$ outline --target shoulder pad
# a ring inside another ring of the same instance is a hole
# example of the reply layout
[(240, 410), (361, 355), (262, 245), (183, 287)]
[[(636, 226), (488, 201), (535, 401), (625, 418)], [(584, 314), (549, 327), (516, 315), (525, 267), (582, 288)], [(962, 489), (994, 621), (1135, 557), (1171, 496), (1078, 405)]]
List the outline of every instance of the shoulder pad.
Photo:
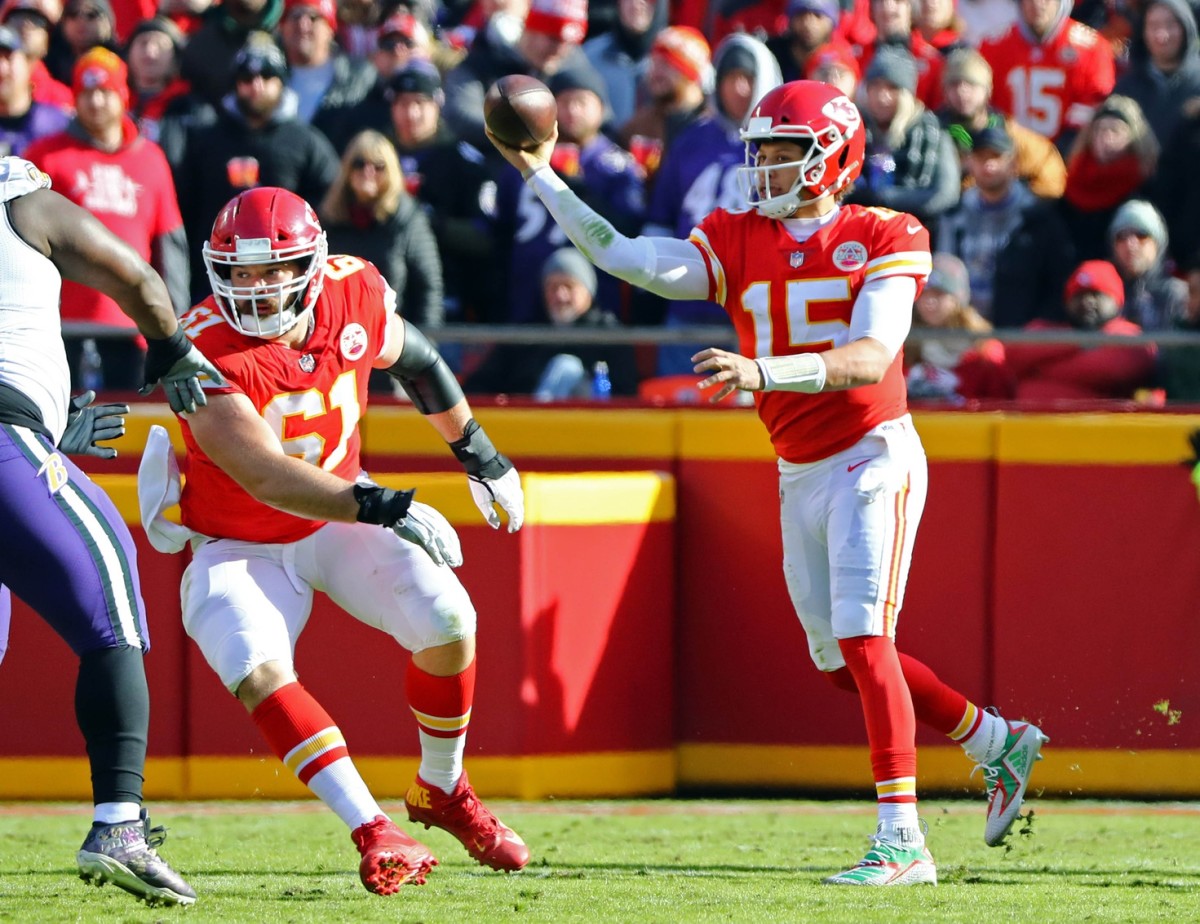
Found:
[(29, 161), (14, 156), (0, 157), (0, 202), (7, 202), (25, 195), (39, 189), (48, 189), (52, 186), (50, 177)]

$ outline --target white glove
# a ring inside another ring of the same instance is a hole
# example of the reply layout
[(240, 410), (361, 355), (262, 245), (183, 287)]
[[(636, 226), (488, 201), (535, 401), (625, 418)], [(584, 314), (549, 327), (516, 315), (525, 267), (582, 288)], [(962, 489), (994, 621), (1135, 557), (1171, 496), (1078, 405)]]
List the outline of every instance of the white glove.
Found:
[(463, 563), (461, 544), (456, 532), (444, 516), (433, 507), (412, 501), (404, 518), (391, 527), (400, 538), (422, 547), (438, 565), (448, 565), (454, 569)]
[(500, 519), (493, 505), (498, 504), (505, 512), (508, 518), (508, 533), (517, 532), (523, 524), (524, 514), (524, 498), (519, 476), (515, 468), (511, 468), (496, 480), (479, 476), (469, 476), (469, 485), (473, 500), (491, 527), (495, 529), (500, 527)]

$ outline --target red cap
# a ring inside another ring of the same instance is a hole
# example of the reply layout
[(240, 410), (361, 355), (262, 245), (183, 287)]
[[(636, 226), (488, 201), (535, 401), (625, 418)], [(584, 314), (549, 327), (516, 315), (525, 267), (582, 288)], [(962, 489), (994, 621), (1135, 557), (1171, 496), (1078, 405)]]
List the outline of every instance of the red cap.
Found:
[(309, 8), (314, 11), (329, 24), (330, 28), (336, 32), (338, 27), (336, 0), (285, 0), (284, 9), (285, 17), (297, 9)]
[(587, 0), (533, 0), (525, 21), (525, 30), (545, 35), (573, 44), (580, 44), (586, 35), (588, 22), (588, 7)]
[(710, 46), (702, 34), (697, 29), (686, 26), (669, 26), (659, 32), (651, 47), (651, 54), (659, 57), (688, 80), (703, 84), (712, 69)]
[(125, 62), (113, 52), (100, 46), (91, 49), (77, 59), (74, 69), (72, 88), (76, 97), (89, 89), (103, 88), (115, 91), (119, 94), (123, 105), (128, 109), (129, 101), (128, 72)]
[(1080, 264), (1067, 281), (1065, 288), (1065, 299), (1069, 301), (1074, 295), (1082, 291), (1093, 290), (1110, 296), (1118, 306), (1124, 307), (1124, 285), (1118, 271), (1112, 263), (1102, 260), (1089, 260)]

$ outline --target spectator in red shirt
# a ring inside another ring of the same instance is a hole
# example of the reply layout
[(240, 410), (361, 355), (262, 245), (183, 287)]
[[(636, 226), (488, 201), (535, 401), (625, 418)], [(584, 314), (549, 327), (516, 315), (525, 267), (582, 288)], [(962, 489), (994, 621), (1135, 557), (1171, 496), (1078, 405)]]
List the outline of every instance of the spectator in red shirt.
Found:
[[(166, 282), (177, 313), (190, 307), (187, 246), (170, 169), (160, 147), (139, 135), (127, 113), (129, 98), (127, 70), (123, 61), (107, 49), (98, 48), (85, 53), (77, 62), (74, 81), (77, 115), (66, 131), (37, 141), (26, 150), (25, 156), (51, 177), (54, 188), (89, 212), (154, 266)], [(104, 388), (135, 391), (143, 382), (144, 344), (133, 324), (112, 299), (82, 285), (64, 279), (61, 311), (64, 322), (82, 322), (128, 331), (130, 335), (98, 339)], [(75, 339), (67, 342), (73, 390), (84, 387), (78, 377), (82, 341)]]
[(966, 46), (967, 42), (964, 38), (965, 23), (958, 14), (954, 0), (920, 0), (917, 4), (916, 29), (926, 41), (944, 55), (957, 48)]
[(822, 81), (835, 87), (851, 99), (855, 99), (861, 76), (858, 61), (848, 46), (842, 46), (834, 41), (821, 46), (808, 57), (806, 65), (805, 79)]
[(35, 101), (58, 107), (68, 114), (73, 111), (74, 97), (70, 87), (55, 79), (46, 67), (45, 60), (49, 50), (51, 34), (61, 16), (61, 6), (57, 0), (8, 0), (0, 10), (0, 22), (14, 29), (21, 38), (30, 68), (30, 77)]
[(172, 102), (190, 92), (190, 84), (179, 76), (179, 54), (183, 41), (183, 35), (173, 21), (164, 17), (156, 17), (141, 21), (132, 30), (124, 53), (128, 65), (131, 94), (130, 116), (136, 122), (140, 135), (158, 143), (160, 123)]
[[(1093, 347), (1066, 343), (1014, 343), (1007, 346), (1007, 365), (1015, 380), (1014, 395), (1017, 399), (1132, 399), (1136, 391), (1151, 384), (1155, 373), (1156, 352), (1153, 345), (1118, 345)], [(1104, 260), (1088, 260), (1080, 264), (1068, 279), (1064, 292), (1067, 323), (1033, 320), (1025, 330), (1065, 330), (1096, 331), (1116, 337), (1140, 333), (1142, 328), (1121, 316), (1124, 303), (1124, 284), (1115, 266)]]
[(1091, 28), (1070, 18), (1073, 0), (1019, 0), (1019, 18), (1004, 37), (983, 44), (979, 49), (992, 68), (994, 80), (993, 104), (1021, 124), (1049, 137), (1064, 150), (1074, 135), (1087, 121), (1095, 107), (1112, 91), (1115, 81), (1115, 62), (1111, 47)]
[(789, 0), (786, 7), (787, 18), (786, 30), (769, 38), (765, 43), (778, 62), (785, 82), (802, 78), (813, 52), (827, 44), (842, 44), (849, 50), (849, 45), (835, 33), (842, 13), (837, 0)]
[(936, 110), (941, 101), (941, 79), (943, 67), (943, 59), (941, 53), (926, 41), (920, 32), (914, 31), (913, 8), (910, 0), (870, 0), (870, 12), (877, 31), (875, 44), (863, 48), (860, 57), (860, 62), (864, 75), (869, 69), (873, 58), (877, 51), (886, 46), (901, 46), (910, 53), (916, 65), (918, 79), (915, 97), (931, 110)]

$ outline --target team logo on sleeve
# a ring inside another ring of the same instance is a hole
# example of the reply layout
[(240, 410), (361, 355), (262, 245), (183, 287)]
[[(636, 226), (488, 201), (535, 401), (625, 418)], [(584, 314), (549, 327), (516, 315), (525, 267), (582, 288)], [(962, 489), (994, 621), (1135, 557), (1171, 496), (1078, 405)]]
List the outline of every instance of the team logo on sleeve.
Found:
[(844, 271), (852, 271), (860, 269), (867, 263), (867, 252), (865, 247), (861, 242), (851, 241), (840, 244), (835, 250), (832, 259), (835, 266)]
[(340, 350), (345, 359), (354, 361), (362, 357), (366, 350), (368, 341), (368, 337), (364, 327), (356, 322), (347, 325), (342, 331), (340, 339)]

